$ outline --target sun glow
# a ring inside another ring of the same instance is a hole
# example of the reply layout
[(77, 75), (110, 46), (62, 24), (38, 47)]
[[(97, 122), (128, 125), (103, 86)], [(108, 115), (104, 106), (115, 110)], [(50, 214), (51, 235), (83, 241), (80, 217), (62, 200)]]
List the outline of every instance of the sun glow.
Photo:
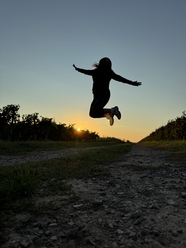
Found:
[(82, 130), (79, 128), (77, 128), (77, 131), (80, 132)]

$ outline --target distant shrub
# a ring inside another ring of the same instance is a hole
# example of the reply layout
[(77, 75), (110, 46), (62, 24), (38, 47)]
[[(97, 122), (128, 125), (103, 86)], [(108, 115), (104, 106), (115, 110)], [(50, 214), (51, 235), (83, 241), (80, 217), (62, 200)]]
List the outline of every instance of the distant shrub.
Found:
[(183, 113), (181, 117), (178, 117), (172, 120), (169, 120), (167, 124), (168, 125), (162, 126), (160, 127), (153, 132), (148, 136), (141, 140), (141, 142), (144, 141), (153, 141), (172, 140), (186, 140), (186, 111), (183, 111)]

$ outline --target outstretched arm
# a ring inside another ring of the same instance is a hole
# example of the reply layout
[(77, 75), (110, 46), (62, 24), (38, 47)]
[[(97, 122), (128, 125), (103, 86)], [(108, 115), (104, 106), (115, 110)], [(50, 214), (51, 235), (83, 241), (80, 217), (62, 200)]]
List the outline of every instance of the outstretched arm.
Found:
[(132, 81), (131, 85), (135, 86), (139, 86), (143, 84), (142, 83), (137, 81)]
[(112, 78), (117, 81), (128, 84), (134, 86), (140, 86), (142, 83), (141, 82), (133, 81), (127, 79), (113, 72), (113, 74)]
[(83, 73), (87, 75), (92, 75), (93, 70), (89, 70), (83, 69), (76, 67), (73, 63), (73, 66), (78, 72)]

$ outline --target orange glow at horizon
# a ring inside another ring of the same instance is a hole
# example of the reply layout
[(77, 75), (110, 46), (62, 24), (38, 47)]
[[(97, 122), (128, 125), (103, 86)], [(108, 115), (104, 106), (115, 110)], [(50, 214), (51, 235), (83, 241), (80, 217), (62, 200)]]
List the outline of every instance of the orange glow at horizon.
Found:
[[(68, 123), (74, 123), (75, 125), (75, 130), (80, 134), (82, 130), (88, 130), (91, 132), (96, 132), (101, 137), (114, 137), (123, 140), (128, 140), (132, 142), (137, 142), (141, 140), (142, 138), (146, 137), (148, 133), (147, 130), (139, 128), (135, 124), (134, 127), (131, 127), (130, 123), (124, 123), (124, 125), (120, 124), (120, 123), (116, 118), (114, 125), (110, 126), (106, 118), (94, 119), (92, 119), (87, 116), (83, 114), (84, 115), (79, 115), (77, 119), (77, 117), (73, 115), (69, 118), (68, 118), (64, 121), (62, 121), (68, 124), (66, 125), (71, 125)], [(149, 132), (150, 134), (150, 129)]]

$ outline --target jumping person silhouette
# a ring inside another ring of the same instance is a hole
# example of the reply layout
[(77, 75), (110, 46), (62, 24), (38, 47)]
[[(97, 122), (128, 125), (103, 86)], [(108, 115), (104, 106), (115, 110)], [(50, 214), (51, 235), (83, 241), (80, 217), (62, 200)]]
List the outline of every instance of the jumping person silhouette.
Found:
[(116, 74), (112, 69), (112, 63), (110, 59), (106, 57), (103, 57), (99, 62), (99, 64), (93, 64), (93, 66), (97, 68), (90, 70), (82, 69), (77, 67), (73, 64), (74, 68), (79, 72), (88, 75), (92, 76), (93, 80), (93, 90), (92, 88), (93, 96), (93, 100), (90, 107), (90, 111), (89, 113), (90, 117), (95, 118), (99, 118), (106, 117), (110, 122), (111, 127), (114, 123), (114, 114), (119, 119), (121, 119), (121, 114), (118, 107), (116, 106), (110, 109), (104, 108), (105, 106), (108, 102), (110, 98), (110, 94), (109, 85), (111, 79), (124, 83), (135, 86), (140, 86), (142, 82), (132, 81), (131, 81), (121, 76)]

